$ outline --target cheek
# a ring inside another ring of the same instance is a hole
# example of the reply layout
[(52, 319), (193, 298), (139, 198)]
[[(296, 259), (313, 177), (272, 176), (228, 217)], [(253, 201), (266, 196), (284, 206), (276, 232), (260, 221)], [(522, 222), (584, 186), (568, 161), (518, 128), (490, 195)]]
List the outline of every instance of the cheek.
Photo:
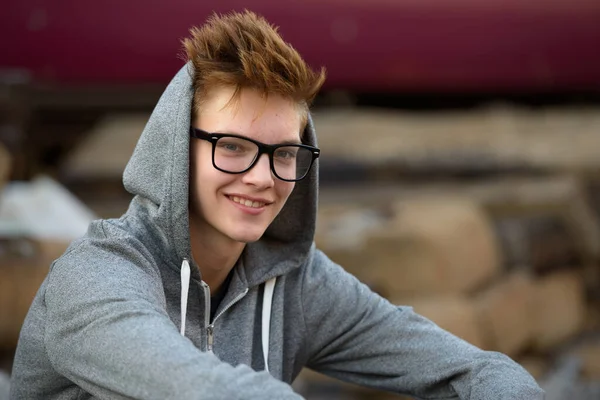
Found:
[(212, 166), (210, 157), (211, 155), (198, 145), (190, 156), (194, 157), (190, 165), (190, 180), (193, 184), (192, 188), (194, 197), (198, 202), (203, 196), (203, 194), (208, 192), (212, 182), (214, 182), (214, 173), (217, 172)]
[(223, 181), (222, 174), (218, 170), (214, 169), (211, 163), (204, 161), (196, 167), (196, 175), (195, 177), (197, 196), (205, 201), (209, 201), (209, 197), (214, 194), (216, 189), (223, 185)]
[(277, 182), (279, 185), (277, 189), (279, 197), (285, 202), (291, 194), (295, 186), (295, 182)]

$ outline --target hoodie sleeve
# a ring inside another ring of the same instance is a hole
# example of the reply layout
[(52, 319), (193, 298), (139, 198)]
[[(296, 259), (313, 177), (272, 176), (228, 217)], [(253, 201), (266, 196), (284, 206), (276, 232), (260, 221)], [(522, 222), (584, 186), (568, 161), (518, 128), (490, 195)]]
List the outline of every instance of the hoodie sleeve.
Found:
[(247, 366), (242, 365), (235, 367), (220, 361), (216, 356), (199, 350), (186, 338), (181, 336), (164, 309), (164, 298), (158, 270), (152, 269), (142, 256), (143, 252), (136, 243), (119, 243), (115, 240), (96, 245), (81, 245), (57, 261), (50, 272), (44, 298), (47, 310), (47, 320), (44, 339), (48, 358), (56, 370), (95, 398), (106, 399), (134, 398), (139, 399), (301, 399), (290, 386), (273, 378), (266, 372), (256, 372)]
[(306, 272), (303, 289), (303, 303), (307, 333), (311, 337), (308, 367), (335, 378), (365, 386), (398, 393), (411, 395), (423, 399), (468, 399), (472, 400), (495, 399), (544, 399), (544, 394), (535, 381), (523, 368), (503, 354), (484, 351), (443, 330), (430, 321), (412, 311), (411, 307), (396, 307), (375, 293), (326, 257), (322, 252), (316, 250)]

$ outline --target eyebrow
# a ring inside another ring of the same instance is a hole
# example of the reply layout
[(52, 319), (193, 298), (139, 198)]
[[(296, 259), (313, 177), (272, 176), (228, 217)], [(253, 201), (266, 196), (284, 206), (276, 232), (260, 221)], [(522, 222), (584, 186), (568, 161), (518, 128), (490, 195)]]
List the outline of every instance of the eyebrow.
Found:
[[(294, 139), (292, 140), (284, 140), (284, 141), (272, 144), (273, 145), (299, 145), (304, 144), (299, 140)], [(245, 135), (235, 132), (227, 131), (229, 132), (224, 132), (218, 131), (220, 132), (213, 132), (216, 134), (224, 134), (233, 135), (248, 139), (257, 141), (261, 143), (264, 143), (254, 139), (253, 139)]]
[(298, 140), (293, 140), (289, 141), (284, 141), (277, 144), (288, 145), (298, 145), (302, 144), (302, 142)]

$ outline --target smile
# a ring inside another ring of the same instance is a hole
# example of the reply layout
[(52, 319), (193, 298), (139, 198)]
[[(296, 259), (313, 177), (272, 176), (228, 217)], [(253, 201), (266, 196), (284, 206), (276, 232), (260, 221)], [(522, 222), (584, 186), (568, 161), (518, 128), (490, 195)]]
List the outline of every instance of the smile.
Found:
[(243, 205), (247, 207), (256, 208), (260, 208), (264, 207), (267, 203), (256, 201), (254, 201), (236, 196), (228, 196), (229, 199), (236, 203)]

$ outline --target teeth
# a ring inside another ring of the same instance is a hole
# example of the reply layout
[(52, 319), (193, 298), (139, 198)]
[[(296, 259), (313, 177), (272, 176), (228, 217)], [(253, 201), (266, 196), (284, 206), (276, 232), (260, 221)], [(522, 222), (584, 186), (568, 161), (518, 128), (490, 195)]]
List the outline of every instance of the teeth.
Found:
[(266, 204), (261, 202), (256, 201), (252, 202), (251, 200), (243, 199), (239, 197), (235, 196), (231, 197), (230, 198), (235, 202), (244, 205), (248, 207), (257, 208), (263, 207)]

